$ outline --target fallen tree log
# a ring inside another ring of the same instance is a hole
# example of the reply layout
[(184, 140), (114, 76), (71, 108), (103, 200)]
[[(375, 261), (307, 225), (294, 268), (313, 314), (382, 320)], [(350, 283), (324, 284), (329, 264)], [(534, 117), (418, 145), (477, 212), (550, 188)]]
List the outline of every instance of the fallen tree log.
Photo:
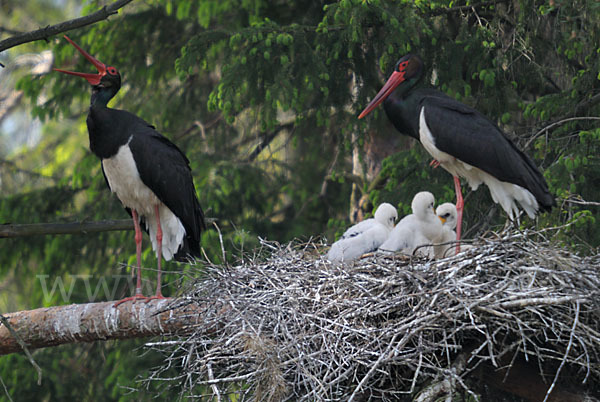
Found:
[(28, 349), (33, 349), (72, 343), (114, 339), (127, 339), (163, 335), (187, 334), (200, 322), (203, 308), (197, 304), (186, 305), (185, 300), (170, 298), (154, 299), (147, 302), (126, 302), (114, 308), (114, 301), (60, 306), (3, 314), (4, 319), (0, 326), (0, 355), (24, 351), (18, 340), (23, 342)]

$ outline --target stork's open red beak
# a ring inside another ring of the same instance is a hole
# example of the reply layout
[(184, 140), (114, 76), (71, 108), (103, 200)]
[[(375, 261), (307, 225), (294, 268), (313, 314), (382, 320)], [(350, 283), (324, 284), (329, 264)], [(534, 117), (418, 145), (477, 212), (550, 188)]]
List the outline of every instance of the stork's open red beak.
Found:
[(405, 80), (404, 76), (405, 74), (404, 72), (394, 71), (387, 81), (378, 93), (372, 100), (366, 108), (361, 113), (358, 118), (360, 119), (364, 117), (368, 114), (387, 98), (396, 88), (399, 84)]
[(89, 54), (80, 47), (68, 37), (64, 34), (64, 38), (68, 41), (89, 61), (95, 66), (98, 71), (98, 74), (86, 73), (74, 72), (55, 68), (54, 70), (57, 71), (68, 74), (85, 78), (91, 85), (98, 85), (101, 79), (106, 73), (106, 66), (95, 58)]

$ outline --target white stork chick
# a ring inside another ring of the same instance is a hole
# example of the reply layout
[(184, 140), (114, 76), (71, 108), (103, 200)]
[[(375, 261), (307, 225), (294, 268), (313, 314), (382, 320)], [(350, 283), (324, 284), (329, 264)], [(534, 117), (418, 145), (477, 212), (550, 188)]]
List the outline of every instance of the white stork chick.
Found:
[(389, 237), (378, 249), (382, 251), (401, 251), (408, 254), (413, 254), (417, 249), (417, 253), (429, 257), (434, 257), (434, 252), (431, 246), (422, 247), (420, 246), (430, 245), (438, 241), (442, 228), (442, 224), (440, 220), (436, 215), (434, 209), (434, 204), (435, 200), (433, 194), (425, 191), (417, 193), (412, 200), (411, 206), (413, 213), (403, 218), (392, 231)]
[[(452, 203), (445, 203), (438, 206), (436, 210), (437, 215), (443, 223), (441, 237), (435, 242), (439, 244), (434, 245), (435, 259), (448, 257), (456, 255), (456, 244), (457, 238), (455, 230), (457, 223), (457, 211), (456, 206)], [(475, 246), (472, 245), (461, 244), (461, 251), (464, 251)]]
[(341, 238), (332, 245), (327, 255), (327, 259), (333, 262), (350, 261), (358, 258), (365, 253), (376, 250), (388, 237), (398, 217), (397, 211), (395, 207), (388, 203), (382, 203), (376, 210), (373, 218), (367, 219), (351, 227), (345, 232)]
[(456, 253), (456, 249), (455, 244), (451, 243), (456, 241), (456, 234), (455, 230), (457, 223), (457, 211), (456, 206), (452, 203), (445, 203), (438, 206), (436, 210), (436, 214), (443, 223), (441, 235), (437, 241), (439, 244), (434, 246), (435, 258), (437, 259), (455, 255)]

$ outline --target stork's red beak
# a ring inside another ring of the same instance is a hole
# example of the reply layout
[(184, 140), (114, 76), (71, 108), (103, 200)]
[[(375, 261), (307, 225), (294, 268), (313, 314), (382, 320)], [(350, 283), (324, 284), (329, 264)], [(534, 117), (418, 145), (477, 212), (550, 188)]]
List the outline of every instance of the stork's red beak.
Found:
[(369, 104), (361, 113), (358, 118), (360, 119), (364, 117), (368, 114), (387, 98), (396, 88), (399, 84), (405, 80), (404, 76), (405, 74), (404, 72), (394, 71), (387, 81), (378, 93)]
[(64, 38), (68, 41), (89, 61), (95, 66), (98, 71), (98, 74), (87, 73), (73, 72), (55, 68), (54, 70), (57, 71), (68, 74), (85, 78), (91, 85), (98, 85), (101, 79), (106, 73), (106, 66), (95, 58), (89, 54), (80, 47), (68, 37), (64, 34)]

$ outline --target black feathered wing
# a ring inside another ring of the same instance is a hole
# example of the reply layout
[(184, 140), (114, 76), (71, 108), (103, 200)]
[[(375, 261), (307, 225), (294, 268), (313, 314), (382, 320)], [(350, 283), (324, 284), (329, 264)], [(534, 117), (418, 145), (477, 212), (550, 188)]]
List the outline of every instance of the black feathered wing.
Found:
[(477, 111), (440, 93), (436, 97), (429, 92), (420, 99), (420, 105), (425, 108), (425, 120), (434, 138), (436, 148), (464, 162), (483, 170), (501, 181), (512, 183), (520, 186), (530, 191), (543, 209), (550, 209), (554, 204), (554, 199), (549, 191), (545, 179), (528, 155), (518, 149), (510, 139), (492, 122)]
[(200, 257), (201, 253), (199, 244), (201, 233), (205, 228), (204, 215), (196, 195), (188, 159), (173, 143), (156, 131), (151, 126), (144, 124), (136, 124), (130, 131), (132, 137), (129, 145), (135, 161), (142, 182), (151, 189), (161, 202), (165, 204), (182, 223), (186, 232), (183, 244), (175, 255), (175, 259), (179, 261), (186, 260), (189, 256)]

